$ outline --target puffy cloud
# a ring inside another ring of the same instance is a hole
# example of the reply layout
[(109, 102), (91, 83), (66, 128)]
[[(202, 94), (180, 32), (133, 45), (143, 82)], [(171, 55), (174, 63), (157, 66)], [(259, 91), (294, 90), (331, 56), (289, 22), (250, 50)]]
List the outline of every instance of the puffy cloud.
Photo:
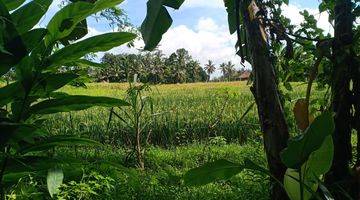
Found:
[[(235, 55), (235, 50), (234, 46), (236, 42), (236, 35), (229, 35), (226, 18), (225, 20), (218, 23), (211, 17), (203, 18), (198, 19), (197, 23), (193, 28), (185, 24), (171, 27), (168, 32), (164, 34), (163, 38), (158, 48), (163, 51), (164, 55), (169, 55), (180, 48), (184, 48), (188, 50), (194, 59), (196, 59), (204, 66), (210, 58), (214, 63), (218, 65), (223, 62), (232, 61), (239, 69), (241, 65), (239, 57)], [(293, 24), (298, 25), (305, 19), (298, 13), (303, 10), (307, 9), (311, 15), (312, 13), (318, 21), (318, 26), (328, 32), (331, 32), (331, 27), (327, 20), (328, 16), (327, 13), (319, 13), (317, 9), (309, 8), (305, 8), (292, 4), (282, 7), (285, 16), (291, 19)], [(205, 6), (224, 9), (222, 0), (190, 0), (185, 2), (184, 6), (188, 8)], [(135, 53), (144, 46), (143, 41), (135, 41), (135, 48), (129, 48), (124, 45), (113, 49), (109, 52), (116, 54), (126, 52), (131, 53)], [(101, 33), (95, 29), (90, 28), (89, 35), (91, 36)], [(218, 76), (221, 74), (218, 70), (214, 76)]]
[(290, 5), (283, 5), (282, 8), (283, 14), (291, 20), (292, 24), (296, 25), (300, 25), (304, 20), (303, 16), (301, 14), (300, 16), (300, 11), (307, 10), (310, 14), (314, 15), (315, 19), (319, 22), (316, 24), (321, 28), (327, 33), (329, 33), (333, 34), (333, 29), (328, 21), (328, 17), (329, 17), (328, 13), (324, 12), (320, 13), (318, 9), (310, 8), (304, 8), (300, 6), (292, 4), (288, 4)]
[[(195, 29), (194, 30), (184, 25), (180, 25), (172, 28), (164, 35), (159, 47), (167, 56), (180, 48), (184, 48), (188, 50), (192, 57), (197, 60), (204, 66), (210, 58), (216, 64), (218, 65), (223, 62), (231, 61), (240, 68), (239, 59), (235, 54), (235, 50), (234, 45), (236, 41), (235, 35), (229, 35), (227, 26), (220, 26), (216, 24), (214, 20), (210, 18), (200, 18)], [(214, 76), (219, 76), (221, 72), (217, 72)]]
[(205, 7), (218, 8), (222, 8), (224, 4), (223, 1), (224, 0), (186, 0), (184, 3), (183, 8), (188, 8)]

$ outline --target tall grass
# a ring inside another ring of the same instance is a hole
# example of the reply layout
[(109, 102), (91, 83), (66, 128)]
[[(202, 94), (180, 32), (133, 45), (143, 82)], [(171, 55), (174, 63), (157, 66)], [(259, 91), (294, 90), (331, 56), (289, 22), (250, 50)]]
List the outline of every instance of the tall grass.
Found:
[[(248, 140), (260, 140), (260, 127), (258, 123), (256, 106), (248, 107), (253, 104), (254, 100), (248, 86), (245, 82), (224, 82), (222, 83), (202, 83), (163, 85), (151, 86), (152, 90), (147, 94), (153, 97), (155, 115), (152, 116), (152, 124), (145, 130), (148, 143), (165, 147), (169, 147), (175, 145), (185, 145), (197, 141), (205, 141), (211, 137), (222, 136), (229, 142), (235, 142), (244, 143)], [(99, 108), (95, 108), (85, 111), (50, 116), (47, 128), (54, 134), (64, 134), (79, 135), (96, 139), (102, 142), (117, 145), (124, 145), (130, 144), (129, 137), (129, 133), (121, 120), (113, 118), (109, 125), (108, 121), (110, 110)], [(90, 84), (85, 88), (81, 88), (67, 87), (62, 91), (71, 94), (84, 94), (97, 96), (124, 97), (126, 89), (128, 88), (128, 84)], [(294, 90), (290, 93), (291, 99), (297, 99), (304, 96), (305, 86), (298, 84), (293, 84)], [(295, 127), (291, 116), (292, 102), (286, 101), (285, 111), (288, 115), (292, 132), (295, 132)], [(244, 117), (244, 114), (249, 108), (249, 112)], [(149, 108), (144, 112), (150, 112)]]

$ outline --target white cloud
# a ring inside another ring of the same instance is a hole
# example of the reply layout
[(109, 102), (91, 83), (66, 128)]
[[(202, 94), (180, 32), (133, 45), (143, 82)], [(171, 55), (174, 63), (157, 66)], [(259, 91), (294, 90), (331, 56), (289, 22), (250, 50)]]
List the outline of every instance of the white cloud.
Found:
[(283, 14), (291, 20), (292, 24), (296, 25), (300, 25), (304, 20), (303, 16), (299, 13), (300, 11), (307, 10), (310, 14), (314, 15), (315, 19), (318, 21), (317, 25), (327, 33), (329, 33), (333, 34), (333, 29), (328, 21), (328, 17), (329, 17), (328, 13), (324, 12), (320, 13), (318, 9), (310, 8), (304, 8), (297, 5), (291, 4), (287, 5), (283, 5), (282, 8)]
[(220, 8), (224, 7), (224, 5), (223, 0), (186, 0), (184, 3), (183, 8), (188, 8), (203, 7)]
[[(237, 66), (238, 70), (241, 66), (239, 57), (235, 55), (235, 50), (234, 46), (236, 42), (236, 35), (230, 35), (228, 31), (227, 22), (217, 24), (213, 18), (207, 17), (207, 18), (199, 18), (197, 24), (193, 29), (186, 25), (180, 25), (170, 28), (167, 33), (165, 33), (161, 42), (158, 48), (163, 51), (164, 55), (169, 55), (180, 48), (184, 48), (189, 51), (193, 58), (197, 60), (204, 66), (210, 58), (217, 66), (223, 62), (232, 61)], [(312, 13), (318, 21), (318, 26), (325, 30), (327, 32), (332, 32), (332, 28), (328, 22), (328, 17), (327, 13), (319, 13), (317, 9), (309, 8), (303, 8), (300, 6), (291, 4), (282, 8), (285, 16), (291, 19), (293, 24), (298, 25), (305, 19), (298, 13), (303, 10), (307, 9), (311, 15)], [(223, 7), (223, 3), (222, 0), (187, 0), (184, 7), (198, 7), (202, 6), (217, 7)], [(135, 53), (144, 46), (143, 41), (138, 41), (134, 44), (136, 48), (129, 48), (124, 45), (120, 47), (112, 49), (110, 52), (115, 54), (127, 52), (131, 53)], [(221, 74), (218, 70), (214, 76), (218, 76)], [(96, 31), (97, 30), (91, 31), (90, 29), (90, 34)]]
[[(167, 56), (180, 48), (184, 48), (188, 50), (192, 57), (197, 60), (204, 66), (210, 58), (215, 64), (219, 65), (223, 62), (232, 61), (236, 65), (238, 70), (240, 67), (240, 62), (239, 58), (235, 55), (235, 51), (234, 44), (236, 43), (236, 39), (234, 35), (231, 36), (228, 32), (227, 26), (220, 26), (216, 24), (214, 20), (210, 18), (200, 18), (194, 31), (185, 25), (180, 25), (172, 28), (164, 35), (159, 47)], [(218, 71), (214, 76), (219, 76), (220, 72)]]

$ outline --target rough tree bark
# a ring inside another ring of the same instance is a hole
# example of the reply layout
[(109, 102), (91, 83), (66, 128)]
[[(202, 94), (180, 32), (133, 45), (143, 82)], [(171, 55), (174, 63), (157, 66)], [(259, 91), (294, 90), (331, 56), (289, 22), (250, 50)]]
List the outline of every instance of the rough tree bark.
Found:
[(332, 168), (326, 177), (326, 183), (331, 187), (335, 189), (334, 194), (337, 199), (343, 198), (344, 194), (338, 189), (334, 188), (335, 185), (341, 186), (346, 192), (350, 193), (350, 189), (352, 184), (351, 180), (353, 180), (350, 175), (349, 164), (352, 158), (351, 135), (353, 117), (352, 113), (353, 97), (353, 93), (350, 82), (351, 82), (354, 63), (353, 53), (351, 53), (351, 45), (353, 41), (353, 31), (352, 33), (353, 17), (351, 11), (351, 0), (337, 0), (335, 7), (335, 35), (333, 45), (333, 59), (334, 65), (332, 89), (333, 94), (332, 99), (332, 107), (335, 114), (334, 118), (335, 124), (335, 130), (333, 134), (334, 148), (334, 156)]
[[(280, 156), (280, 152), (286, 147), (289, 136), (288, 128), (280, 99), (274, 68), (270, 56), (266, 39), (266, 35), (263, 26), (261, 18), (257, 17), (256, 12), (258, 9), (255, 1), (253, 1), (249, 7), (243, 7), (242, 10), (244, 18), (244, 22), (247, 33), (250, 37), (248, 39), (248, 45), (250, 52), (251, 62), (253, 70), (254, 79), (254, 83), (251, 89), (256, 101), (261, 128), (263, 134), (265, 150), (270, 171), (273, 176), (280, 181), (282, 181), (287, 168), (281, 161)], [(271, 199), (289, 199), (283, 188), (276, 181), (272, 180), (271, 183)]]

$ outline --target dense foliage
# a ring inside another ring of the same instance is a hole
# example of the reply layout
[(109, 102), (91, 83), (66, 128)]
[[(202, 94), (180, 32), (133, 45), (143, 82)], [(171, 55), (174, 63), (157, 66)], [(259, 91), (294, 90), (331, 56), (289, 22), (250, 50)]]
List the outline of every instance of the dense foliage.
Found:
[(1, 166), (0, 171), (0, 198), (5, 200), (7, 187), (12, 187), (19, 179), (33, 173), (38, 178), (47, 176), (46, 182), (49, 194), (53, 198), (64, 178), (63, 169), (71, 165), (81, 164), (81, 161), (75, 162), (71, 158), (58, 160), (49, 151), (57, 146), (65, 146), (70, 144), (87, 145), (99, 145), (99, 143), (88, 139), (63, 135), (50, 136), (48, 132), (42, 128), (48, 114), (81, 110), (96, 106), (110, 107), (130, 105), (124, 100), (106, 97), (94, 97), (82, 95), (72, 95), (60, 94), (55, 91), (81, 76), (72, 72), (58, 73), (60, 67), (84, 62), (92, 64), (91, 62), (80, 59), (87, 54), (100, 51), (105, 51), (135, 39), (136, 35), (125, 32), (108, 33), (77, 41), (88, 33), (78, 29), (87, 28), (86, 20), (88, 16), (121, 3), (123, 0), (111, 1), (99, 1), (91, 3), (80, 1), (70, 3), (57, 12), (51, 19), (45, 28), (33, 28), (46, 13), (52, 1), (35, 0), (27, 2), (23, 5), (24, 1), (1, 1), (0, 6), (1, 25), (0, 34), (0, 76), (11, 70), (15, 72), (15, 80), (0, 88), (1, 97), (0, 128), (2, 133), (0, 143), (1, 150), (0, 157)]
[[(360, 91), (358, 43), (358, 29), (356, 20), (359, 16), (359, 8), (358, 1), (344, 0), (324, 0), (319, 7), (320, 12), (328, 11), (329, 15), (329, 23), (333, 25), (334, 31), (334, 38), (330, 34), (325, 37), (322, 30), (318, 28), (315, 18), (306, 11), (301, 13), (305, 20), (299, 27), (292, 26), (290, 20), (282, 16), (281, 4), (289, 4), (288, 0), (271, 1), (241, 0), (228, 0), (224, 1), (227, 10), (230, 34), (237, 33), (236, 50), (242, 62), (248, 61), (252, 65), (254, 78), (253, 85), (251, 89), (258, 109), (260, 122), (264, 136), (264, 146), (268, 163), (268, 170), (254, 164), (249, 160), (243, 164), (237, 164), (223, 160), (213, 162), (189, 171), (185, 177), (185, 181), (189, 184), (203, 184), (220, 179), (226, 179), (238, 173), (243, 169), (249, 169), (268, 174), (271, 178), (271, 188), (270, 195), (272, 199), (286, 199), (335, 198), (339, 199), (351, 197), (358, 198), (360, 182), (357, 173), (351, 173), (350, 164), (353, 153), (351, 149), (351, 135), (353, 130), (357, 131), (358, 143), (360, 135), (360, 127), (352, 121), (359, 121), (360, 103)], [(166, 2), (157, 2), (150, 0), (148, 4), (148, 13), (143, 25), (149, 26), (152, 30), (156, 29), (163, 30), (151, 35), (147, 30), (142, 30), (147, 49), (153, 49), (161, 39), (162, 35), (169, 27), (172, 21), (171, 16), (167, 13), (166, 6), (179, 8), (183, 1), (177, 1), (176, 7)], [(306, 97), (296, 101), (294, 113), (300, 135), (291, 139), (289, 132), (289, 128), (283, 108), (284, 104), (284, 96), (279, 90), (280, 80), (289, 91), (292, 86), (288, 82), (296, 75), (308, 76)], [(319, 82), (331, 89), (331, 97), (326, 95), (323, 102), (322, 109), (315, 113), (318, 117), (314, 121), (313, 114), (309, 112), (312, 85), (319, 76)], [(304, 56), (308, 67), (296, 65), (296, 69), (285, 70), (290, 60), (294, 59), (294, 55), (298, 58)], [(357, 172), (360, 161), (352, 169)], [(161, 21), (169, 21), (165, 26)], [(325, 187), (330, 187), (330, 193)], [(318, 194), (318, 188), (323, 191)], [(294, 47), (298, 52), (294, 54)]]
[[(360, 6), (358, 0), (322, 0), (318, 12), (327, 12), (334, 34), (327, 34), (318, 27), (316, 18), (307, 11), (300, 12), (305, 20), (297, 27), (282, 15), (282, 7), (288, 0), (265, 1), (261, 0), (224, 0), (230, 33), (237, 36), (235, 47), (242, 63), (249, 62), (252, 67), (251, 76), (247, 77), (249, 86), (242, 82), (235, 88), (250, 87), (248, 92), (234, 92), (233, 83), (209, 83), (193, 84), (200, 81), (208, 81), (217, 68), (211, 60), (203, 67), (183, 48), (166, 57), (159, 51), (135, 54), (105, 55), (100, 64), (90, 61), (94, 53), (108, 50), (123, 44), (131, 45), (137, 35), (121, 9), (117, 7), (124, 0), (65, 0), (45, 27), (39, 27), (39, 21), (45, 17), (52, 0), (0, 0), (0, 76), (5, 82), (0, 85), (0, 199), (232, 199), (263, 198), (300, 200), (319, 199), (358, 199), (360, 183), (359, 175), (360, 163), (360, 60), (359, 53), (360, 35), (358, 23)], [(179, 9), (185, 0), (148, 0), (146, 17), (140, 29), (146, 50), (154, 50), (173, 21), (167, 9)], [(107, 19), (111, 27), (117, 27), (119, 31), (88, 37), (87, 17)], [(228, 81), (237, 80), (245, 70), (236, 71), (232, 61), (217, 66), (223, 75), (217, 80)], [(108, 82), (131, 82), (129, 86), (108, 84), (84, 84), (92, 78)], [(193, 83), (187, 84), (162, 85), (162, 91), (137, 81), (149, 83)], [(291, 81), (305, 81), (306, 88)], [(320, 92), (312, 88), (316, 84), (318, 89), (327, 89)], [(81, 86), (89, 89), (75, 88), (66, 85)]]
[(135, 54), (125, 54), (115, 55), (106, 53), (102, 59), (102, 63), (104, 64), (104, 68), (100, 70), (96, 75), (97, 81), (116, 82), (126, 82), (132, 79), (136, 73), (137, 74), (138, 80), (147, 83), (169, 83), (202, 82), (207, 81), (208, 76), (198, 61), (193, 59), (187, 50), (183, 49), (179, 49), (166, 58), (160, 50), (153, 53)]

